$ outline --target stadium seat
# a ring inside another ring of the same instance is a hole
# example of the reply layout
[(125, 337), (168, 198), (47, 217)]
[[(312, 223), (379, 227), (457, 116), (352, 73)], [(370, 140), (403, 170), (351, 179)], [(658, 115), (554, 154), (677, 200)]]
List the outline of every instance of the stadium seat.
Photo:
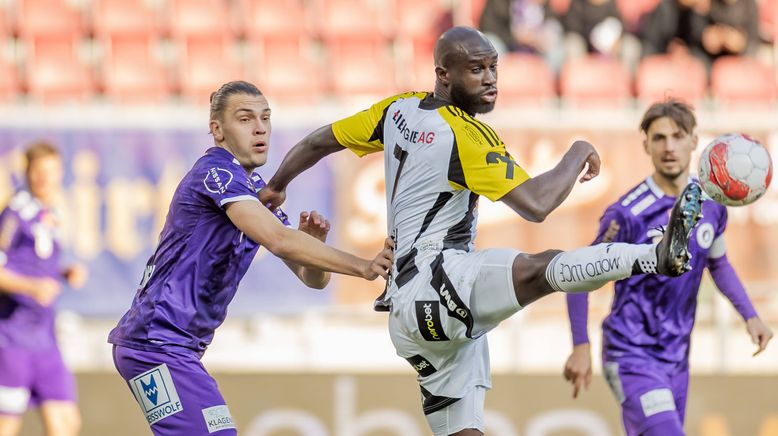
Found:
[(432, 56), (426, 58), (422, 57), (416, 58), (411, 69), (401, 69), (401, 72), (408, 73), (402, 79), (403, 87), (403, 91), (433, 91), (435, 83), (435, 68)]
[(203, 40), (190, 40), (178, 64), (178, 82), (181, 87), (181, 94), (187, 100), (194, 103), (208, 103), (211, 92), (228, 81), (244, 79), (244, 68), (231, 50), (230, 42), (226, 40), (205, 39)]
[(69, 6), (64, 0), (19, 0), (17, 4), (17, 20), (19, 35), (26, 40), (34, 40), (38, 38), (73, 38), (80, 37), (86, 33), (80, 11)]
[(630, 78), (623, 65), (614, 59), (594, 56), (589, 56), (569, 61), (565, 63), (560, 74), (560, 88), (562, 97), (574, 105), (594, 106), (619, 106), (626, 103), (630, 96)]
[(251, 52), (256, 55), (253, 59), (262, 63), (273, 62), (276, 56), (286, 57), (289, 51), (291, 56), (298, 56), (312, 46), (314, 34), (309, 18), (309, 11), (301, 0), (246, 0), (243, 24), (244, 32), (251, 47)]
[(636, 91), (637, 97), (645, 102), (661, 101), (669, 97), (674, 97), (692, 103), (700, 102), (705, 96), (707, 89), (707, 75), (704, 64), (696, 58), (688, 56), (655, 55), (644, 58), (638, 67), (636, 75)]
[(386, 12), (382, 9), (363, 1), (345, 0), (321, 0), (318, 7), (322, 18), (319, 22), (321, 35), (330, 54), (337, 58), (354, 52), (367, 51), (380, 51), (388, 41), (388, 37), (386, 33)]
[(778, 42), (778, 0), (760, 0), (759, 5), (760, 29), (763, 36), (769, 41)]
[(768, 105), (775, 102), (778, 97), (778, 89), (774, 70), (753, 58), (734, 56), (726, 56), (716, 60), (713, 64), (711, 71), (711, 90), (713, 97), (726, 104), (743, 105)]
[(155, 56), (154, 51), (156, 40), (151, 37), (144, 39), (133, 37), (127, 39), (113, 38), (107, 54), (103, 62), (102, 80), (106, 96), (118, 103), (154, 103), (163, 101), (171, 94), (172, 90), (166, 67)]
[(358, 98), (366, 96), (377, 98), (383, 98), (397, 92), (398, 88), (395, 78), (395, 68), (393, 60), (382, 52), (352, 52), (338, 59), (330, 61), (330, 77), (334, 94), (339, 98), (348, 99), (354, 97)]
[(92, 18), (94, 31), (97, 37), (102, 39), (114, 36), (128, 37), (133, 36), (147, 37), (152, 36), (159, 36), (159, 21), (157, 13), (153, 10), (142, 0), (97, 0), (94, 5)]
[(169, 4), (171, 37), (180, 41), (192, 38), (215, 37), (233, 37), (235, 33), (235, 27), (232, 14), (228, 6), (230, 2), (218, 0), (171, 0)]
[(10, 63), (6, 62), (0, 58), (0, 102), (9, 102), (14, 100), (21, 92), (18, 74), (16, 68), (16, 66)]
[(540, 103), (547, 103), (556, 96), (555, 85), (555, 79), (553, 73), (542, 57), (530, 54), (509, 53), (500, 57), (498, 68), (499, 78), (498, 86), (499, 92), (498, 102), (502, 104), (519, 105), (536, 105)]
[(254, 75), (256, 77), (258, 86), (271, 102), (280, 102), (286, 104), (303, 104), (308, 105), (320, 103), (325, 94), (325, 71), (319, 63), (312, 59), (292, 52), (280, 54), (270, 61), (258, 66)]
[(30, 95), (37, 100), (44, 103), (56, 103), (70, 101), (83, 102), (91, 98), (95, 91), (94, 76), (90, 67), (79, 61), (77, 57), (58, 54), (51, 54), (47, 55), (37, 55), (28, 61), (26, 67), (26, 78)]
[(420, 44), (429, 45), (434, 44), (442, 29), (442, 25), (448, 11), (444, 4), (439, 0), (428, 0), (420, 2), (417, 0), (395, 0), (394, 21), (392, 28), (397, 29), (397, 38), (414, 42), (416, 44)]

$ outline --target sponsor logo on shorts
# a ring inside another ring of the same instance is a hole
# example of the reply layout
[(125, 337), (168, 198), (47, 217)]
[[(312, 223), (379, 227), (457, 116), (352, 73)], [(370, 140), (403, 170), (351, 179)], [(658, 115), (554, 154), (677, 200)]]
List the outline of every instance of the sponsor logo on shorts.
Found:
[(30, 394), (30, 390), (25, 387), (12, 387), (0, 386), (0, 412), (11, 414), (23, 414), (26, 410), (29, 402)]
[(676, 409), (673, 395), (670, 389), (664, 388), (649, 391), (640, 396), (640, 401), (643, 412), (646, 418), (661, 412), (677, 410)]
[(440, 317), (440, 311), (439, 302), (434, 300), (425, 301), (421, 300), (415, 302), (416, 306), (416, 314), (419, 331), (427, 341), (448, 341), (449, 339), (444, 333)]
[(443, 256), (442, 252), (432, 264), (433, 275), (431, 284), (439, 295), (441, 304), (446, 307), (448, 315), (462, 322), (466, 328), (466, 337), (472, 338), (473, 319), (468, 309), (460, 297), (443, 268)]
[(209, 432), (209, 434), (224, 429), (235, 429), (236, 427), (232, 418), (229, 410), (226, 405), (220, 405), (202, 409), (202, 413)]
[(150, 425), (155, 423), (167, 417), (183, 411), (183, 407), (181, 403), (171, 376), (167, 366), (164, 363), (131, 379), (129, 383), (135, 397), (145, 415), (147, 420)]
[(435, 367), (426, 359), (418, 354), (413, 356), (406, 359), (417, 372), (420, 376), (425, 377), (429, 376), (437, 371)]

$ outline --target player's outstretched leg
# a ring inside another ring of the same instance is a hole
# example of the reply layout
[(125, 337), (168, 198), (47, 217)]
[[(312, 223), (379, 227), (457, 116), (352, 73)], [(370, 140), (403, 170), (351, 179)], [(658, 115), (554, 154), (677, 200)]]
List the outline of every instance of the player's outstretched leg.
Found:
[(687, 271), (690, 254), (687, 247), (690, 233), (701, 214), (701, 190), (698, 184), (692, 183), (686, 187), (674, 205), (667, 230), (659, 244), (647, 244), (605, 243), (563, 252), (552, 250), (536, 254), (523, 254), (517, 257), (513, 266), (514, 289), (520, 306), (525, 306), (535, 300), (555, 291), (574, 292), (586, 292), (596, 290), (608, 282), (623, 279), (637, 274), (656, 273), (671, 276), (677, 276)]
[(689, 263), (691, 255), (688, 249), (688, 240), (694, 226), (701, 217), (702, 193), (700, 185), (696, 183), (689, 183), (684, 189), (673, 207), (668, 225), (663, 238), (657, 248), (657, 264), (656, 269), (659, 274), (670, 276), (678, 276), (692, 269)]

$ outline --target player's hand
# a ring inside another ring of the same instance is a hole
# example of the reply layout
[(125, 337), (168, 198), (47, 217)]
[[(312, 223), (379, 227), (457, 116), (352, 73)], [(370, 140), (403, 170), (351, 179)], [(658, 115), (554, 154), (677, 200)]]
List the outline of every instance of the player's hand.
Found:
[(577, 153), (582, 153), (585, 157), (584, 164), (585, 162), (585, 172), (578, 181), (582, 183), (593, 179), (600, 173), (601, 161), (599, 155), (593, 145), (586, 141), (579, 140), (574, 142), (571, 148), (574, 148)]
[(285, 190), (280, 191), (276, 191), (269, 187), (270, 186), (266, 186), (260, 190), (258, 194), (261, 203), (265, 205), (272, 211), (279, 207), (284, 203), (286, 196)]
[(564, 378), (574, 386), (573, 397), (576, 399), (582, 387), (588, 390), (592, 377), (590, 345), (587, 343), (574, 346), (573, 351), (566, 362), (564, 370)]
[(392, 267), (394, 254), (393, 252), (395, 244), (391, 238), (385, 238), (384, 247), (370, 263), (366, 273), (362, 276), (368, 280), (373, 280), (380, 276), (385, 279), (388, 279)]
[(88, 270), (83, 264), (78, 263), (71, 265), (68, 269), (64, 271), (63, 276), (67, 282), (69, 286), (75, 289), (79, 289), (84, 286), (88, 278)]
[(325, 242), (329, 231), (331, 227), (329, 221), (322, 215), (314, 211), (308, 212), (304, 211), (300, 213), (300, 220), (298, 229), (310, 235), (323, 242)]
[(751, 337), (753, 343), (759, 347), (752, 355), (755, 356), (761, 353), (765, 348), (774, 335), (770, 328), (757, 316), (750, 318), (746, 321), (747, 331)]
[(41, 278), (33, 279), (30, 296), (37, 302), (43, 306), (48, 306), (52, 304), (61, 291), (61, 285), (57, 280), (47, 277), (45, 278)]

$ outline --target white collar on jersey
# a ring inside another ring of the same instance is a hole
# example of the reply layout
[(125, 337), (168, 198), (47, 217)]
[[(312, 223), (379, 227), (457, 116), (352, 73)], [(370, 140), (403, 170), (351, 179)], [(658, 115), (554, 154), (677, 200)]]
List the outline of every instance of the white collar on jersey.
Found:
[[(649, 175), (645, 181), (645, 182), (651, 191), (654, 196), (658, 199), (663, 197), (666, 195), (663, 190), (659, 187), (653, 179), (652, 175)], [(695, 181), (690, 174), (688, 178), (688, 184)]]

